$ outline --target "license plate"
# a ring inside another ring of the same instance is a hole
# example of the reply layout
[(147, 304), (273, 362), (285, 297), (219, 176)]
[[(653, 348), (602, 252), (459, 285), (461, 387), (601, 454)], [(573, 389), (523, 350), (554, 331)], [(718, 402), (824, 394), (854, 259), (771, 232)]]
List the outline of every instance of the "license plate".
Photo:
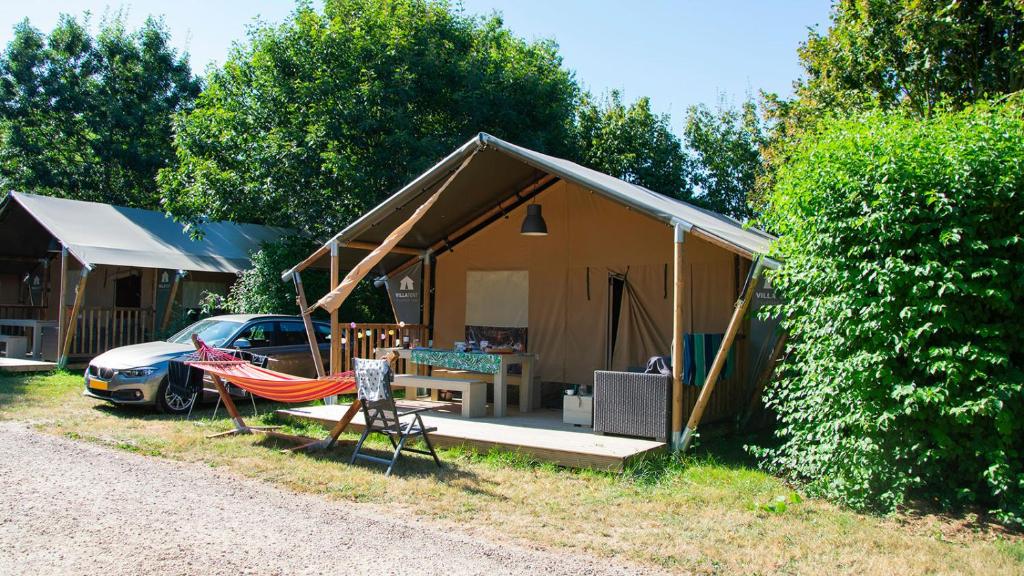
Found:
[(89, 379), (89, 387), (94, 389), (103, 390), (108, 390), (108, 384), (107, 382), (95, 379)]

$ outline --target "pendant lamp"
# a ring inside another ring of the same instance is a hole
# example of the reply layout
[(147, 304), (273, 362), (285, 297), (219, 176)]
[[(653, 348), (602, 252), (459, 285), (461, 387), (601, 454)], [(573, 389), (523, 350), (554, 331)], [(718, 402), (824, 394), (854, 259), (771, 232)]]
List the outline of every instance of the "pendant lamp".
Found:
[(548, 234), (547, 227), (541, 212), (541, 205), (537, 204), (531, 204), (527, 206), (527, 214), (523, 221), (521, 228), (521, 234), (528, 236), (545, 236)]

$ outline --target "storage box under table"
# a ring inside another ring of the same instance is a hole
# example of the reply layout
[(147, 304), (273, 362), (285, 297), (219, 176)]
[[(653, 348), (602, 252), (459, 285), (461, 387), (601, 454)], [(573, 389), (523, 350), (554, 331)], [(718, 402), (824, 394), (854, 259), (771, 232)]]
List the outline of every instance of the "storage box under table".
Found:
[(565, 395), (563, 398), (563, 421), (568, 424), (573, 424), (582, 426), (591, 427), (593, 422), (593, 396), (589, 395)]

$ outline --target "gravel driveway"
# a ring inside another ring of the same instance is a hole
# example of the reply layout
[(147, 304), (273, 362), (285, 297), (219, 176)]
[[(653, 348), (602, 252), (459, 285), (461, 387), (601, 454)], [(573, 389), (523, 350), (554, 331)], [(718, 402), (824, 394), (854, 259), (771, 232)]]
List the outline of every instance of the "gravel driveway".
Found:
[(202, 466), (155, 459), (39, 433), (17, 423), (0, 423), (0, 574), (102, 574), (106, 575), (167, 574), (237, 575), (242, 574), (514, 574), (545, 575), (654, 574), (651, 570), (580, 557), (567, 551), (539, 551), (497, 543), (447, 529), (431, 522), (389, 514), (369, 505), (327, 501), (316, 496), (292, 493), (261, 482), (237, 477)]

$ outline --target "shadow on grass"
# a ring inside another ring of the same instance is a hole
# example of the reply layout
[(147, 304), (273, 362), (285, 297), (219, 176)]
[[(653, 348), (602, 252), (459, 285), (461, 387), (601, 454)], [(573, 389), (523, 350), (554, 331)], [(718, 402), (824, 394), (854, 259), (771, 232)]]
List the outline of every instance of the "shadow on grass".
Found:
[(760, 471), (757, 459), (748, 451), (747, 446), (772, 446), (776, 441), (770, 430), (755, 432), (738, 433), (721, 426), (698, 440), (688, 453), (680, 454), (666, 451), (636, 458), (628, 463), (623, 473), (626, 477), (647, 485), (657, 484), (669, 477), (682, 473), (688, 467), (695, 465), (708, 465), (733, 470)]

